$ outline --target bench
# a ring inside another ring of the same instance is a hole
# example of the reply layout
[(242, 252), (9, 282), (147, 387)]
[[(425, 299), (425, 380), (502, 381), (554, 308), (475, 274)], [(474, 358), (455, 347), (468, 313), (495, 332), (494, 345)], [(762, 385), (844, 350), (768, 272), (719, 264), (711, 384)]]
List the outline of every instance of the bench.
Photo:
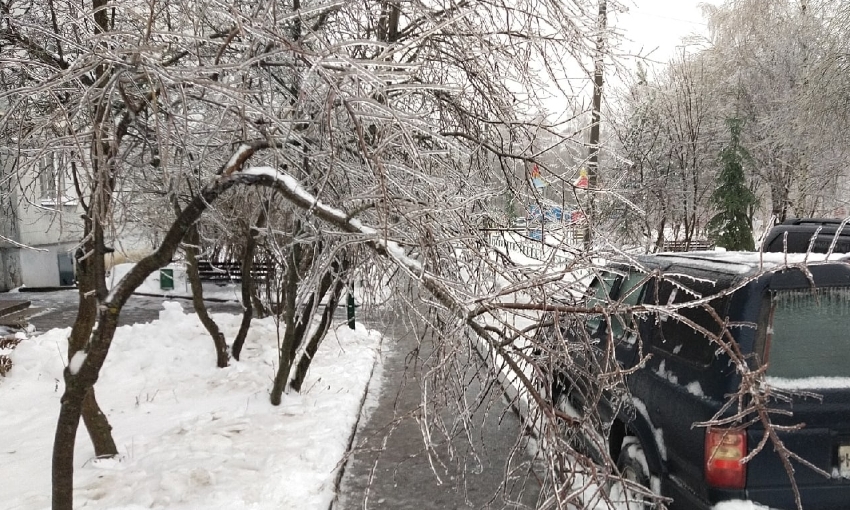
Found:
[(691, 240), (690, 242), (683, 240), (672, 240), (670, 241), (665, 241), (663, 245), (662, 251), (667, 252), (705, 251), (714, 249), (715, 244), (707, 240)]

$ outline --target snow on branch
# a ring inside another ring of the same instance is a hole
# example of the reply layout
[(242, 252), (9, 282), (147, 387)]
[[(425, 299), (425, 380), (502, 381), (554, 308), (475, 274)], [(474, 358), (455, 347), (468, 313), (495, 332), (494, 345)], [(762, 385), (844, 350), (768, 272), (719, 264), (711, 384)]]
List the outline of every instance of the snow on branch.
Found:
[(44, 252), (49, 251), (46, 249), (33, 247), (19, 242), (11, 238), (1, 235), (0, 236), (0, 240), (11, 244), (19, 248), (35, 251)]
[(241, 172), (242, 175), (253, 176), (261, 176), (271, 179), (277, 185), (273, 186), (302, 207), (311, 211), (320, 218), (330, 222), (350, 233), (357, 233), (366, 236), (388, 256), (408, 271), (420, 277), (423, 277), (423, 267), (420, 261), (407, 255), (402, 247), (396, 242), (378, 238), (378, 230), (365, 226), (359, 219), (351, 218), (343, 211), (325, 204), (302, 187), (294, 177), (270, 167), (252, 167)]
[(377, 230), (364, 225), (358, 220), (350, 217), (343, 211), (323, 203), (300, 185), (296, 179), (290, 175), (270, 167), (254, 167), (233, 174), (229, 179), (242, 181), (247, 185), (261, 185), (272, 187), (293, 204), (311, 212), (317, 217), (347, 232), (367, 236), (369, 245), (377, 252), (385, 256), (416, 277), (433, 297), (450, 311), (454, 317), (474, 331), (483, 347), (483, 351), (498, 357), (508, 368), (518, 382), (538, 405), (544, 406), (545, 402), (536, 387), (501, 343), (493, 337), (487, 325), (476, 319), (480, 312), (457, 298), (452, 291), (426, 270), (419, 261), (409, 256), (398, 243), (380, 238)]

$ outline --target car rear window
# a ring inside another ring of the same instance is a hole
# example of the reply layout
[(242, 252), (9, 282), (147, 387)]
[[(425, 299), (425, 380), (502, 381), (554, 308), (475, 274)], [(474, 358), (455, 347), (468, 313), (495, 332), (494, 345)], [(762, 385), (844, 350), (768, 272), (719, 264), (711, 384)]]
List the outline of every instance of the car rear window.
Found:
[(773, 316), (766, 360), (769, 364), (767, 375), (779, 378), (850, 377), (850, 308), (850, 287), (797, 290), (779, 290), (771, 292), (771, 303)]

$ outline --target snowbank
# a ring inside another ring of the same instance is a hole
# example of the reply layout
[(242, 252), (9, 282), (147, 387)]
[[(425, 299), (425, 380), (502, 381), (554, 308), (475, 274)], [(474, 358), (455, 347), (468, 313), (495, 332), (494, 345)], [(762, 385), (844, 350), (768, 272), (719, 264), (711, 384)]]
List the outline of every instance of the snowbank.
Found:
[[(380, 335), (361, 326), (353, 332), (347, 326), (330, 331), (312, 366), (302, 394), (286, 394), (280, 407), (270, 406), (268, 394), (276, 365), (277, 333), (272, 319), (254, 320), (241, 360), (224, 369), (216, 369), (212, 343), (196, 316), (183, 313), (180, 303), (166, 302), (157, 322), (120, 327), (96, 388), (98, 400), (111, 421), (121, 456), (120, 460), (97, 461), (82, 424), (78, 434), (75, 467), (75, 502), (77, 508), (130, 509), (146, 508), (191, 509), (327, 509), (332, 498), (334, 478), (347, 447), (379, 348)], [(13, 352), (14, 367), (6, 378), (0, 379), (0, 429), (4, 433), (0, 449), (4, 509), (29, 510), (50, 508), (51, 448), (63, 385), (62, 379), (69, 329), (57, 329), (21, 342)], [(241, 317), (215, 314), (228, 340), (234, 337)]]
[(727, 501), (728, 502), (719, 503), (712, 507), (712, 510), (771, 510), (770, 508), (750, 501), (737, 500)]

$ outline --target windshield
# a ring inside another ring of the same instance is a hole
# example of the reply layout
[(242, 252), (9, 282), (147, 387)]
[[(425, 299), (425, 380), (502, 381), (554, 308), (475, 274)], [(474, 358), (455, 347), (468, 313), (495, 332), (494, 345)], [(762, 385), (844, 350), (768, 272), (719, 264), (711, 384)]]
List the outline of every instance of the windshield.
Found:
[(779, 378), (850, 377), (850, 309), (850, 287), (836, 288), (819, 288), (815, 290), (785, 290), (772, 292), (771, 299), (773, 310), (772, 332), (767, 355), (769, 376)]

